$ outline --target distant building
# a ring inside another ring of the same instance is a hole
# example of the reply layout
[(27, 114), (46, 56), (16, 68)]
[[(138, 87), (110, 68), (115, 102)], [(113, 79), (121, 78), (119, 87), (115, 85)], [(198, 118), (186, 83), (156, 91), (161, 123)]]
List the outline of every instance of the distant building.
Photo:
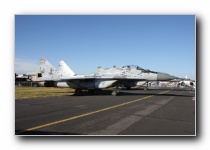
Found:
[(32, 81), (40, 81), (42, 78), (41, 71), (39, 70), (35, 71), (37, 72), (31, 72), (26, 74), (29, 76), (30, 76)]
[(16, 74), (15, 72), (15, 85), (18, 86), (44, 86), (44, 82), (41, 82), (42, 76), (40, 71), (38, 70), (39, 71), (23, 74)]

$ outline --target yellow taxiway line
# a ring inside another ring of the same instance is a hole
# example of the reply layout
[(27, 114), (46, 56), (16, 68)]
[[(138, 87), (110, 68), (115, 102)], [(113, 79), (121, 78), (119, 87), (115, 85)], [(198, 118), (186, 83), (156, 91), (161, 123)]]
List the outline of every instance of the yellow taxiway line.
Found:
[[(76, 116), (71, 117), (66, 119), (64, 119), (57, 121), (45, 124), (30, 128), (26, 129), (23, 131), (18, 132), (17, 134), (23, 133), (24, 132), (31, 131), (39, 129), (50, 126), (61, 123), (76, 119), (80, 118), (94, 114), (108, 110), (123, 106), (133, 103), (143, 100), (147, 99), (154, 96), (154, 95), (150, 96), (147, 96), (142, 98), (127, 102), (112, 106), (98, 110), (90, 112)], [(169, 92), (171, 90), (167, 90), (169, 91), (165, 91), (157, 94), (161, 94)]]

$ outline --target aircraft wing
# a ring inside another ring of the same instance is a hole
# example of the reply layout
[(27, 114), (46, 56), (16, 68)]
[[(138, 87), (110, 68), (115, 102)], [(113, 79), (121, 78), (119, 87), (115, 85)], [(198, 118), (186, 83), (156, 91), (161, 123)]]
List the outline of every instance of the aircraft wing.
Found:
[(93, 79), (100, 80), (111, 80), (126, 81), (124, 80), (129, 81), (146, 81), (146, 79), (135, 78), (131, 77), (125, 77), (113, 76), (115, 77), (111, 76), (86, 76), (82, 77), (76, 76), (75, 77), (71, 77), (58, 79), (54, 79), (53, 81), (61, 81), (65, 82), (66, 80), (66, 82), (76, 80), (89, 80)]
[(57, 82), (55, 81), (60, 82), (58, 81), (63, 82), (61, 81), (66, 82), (64, 81), (68, 82), (66, 81), (80, 80), (96, 79), (96, 77), (80, 77), (75, 76), (75, 77), (61, 78), (48, 78), (50, 79), (46, 78), (39, 80), (40, 81), (52, 81)]
[(92, 76), (88, 77), (79, 77), (75, 76), (75, 77), (61, 78), (57, 80), (53, 80), (56, 81), (67, 81), (80, 80), (86, 80), (95, 79), (97, 78), (93, 76), (91, 77)]
[(116, 76), (114, 77), (101, 77), (100, 79), (108, 80), (112, 80), (125, 81), (145, 81), (148, 79), (142, 78), (128, 77), (122, 77)]

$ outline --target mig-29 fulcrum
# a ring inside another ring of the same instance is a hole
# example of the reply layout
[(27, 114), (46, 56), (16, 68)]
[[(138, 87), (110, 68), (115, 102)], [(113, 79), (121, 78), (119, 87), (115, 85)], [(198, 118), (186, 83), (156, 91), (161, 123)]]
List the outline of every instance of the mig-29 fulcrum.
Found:
[(131, 66), (125, 66), (121, 68), (113, 68), (111, 72), (111, 70), (107, 71), (98, 71), (97, 73), (91, 74), (82, 75), (78, 75), (67, 66), (64, 61), (60, 61), (59, 64), (59, 68), (57, 71), (46, 59), (42, 58), (40, 60), (40, 70), (42, 75), (42, 79), (43, 81), (53, 83), (55, 86), (60, 87), (67, 87), (75, 89), (75, 95), (83, 95), (81, 90), (88, 90), (88, 92), (93, 94), (95, 90), (103, 89), (108, 88), (114, 88), (113, 92), (112, 90), (112, 95), (116, 96), (120, 91), (119, 87), (133, 84), (137, 83), (141, 81), (157, 81), (161, 80), (162, 81), (171, 80), (177, 77), (175, 77), (165, 73), (156, 72), (144, 69), (139, 67), (140, 66), (135, 66), (131, 68)]

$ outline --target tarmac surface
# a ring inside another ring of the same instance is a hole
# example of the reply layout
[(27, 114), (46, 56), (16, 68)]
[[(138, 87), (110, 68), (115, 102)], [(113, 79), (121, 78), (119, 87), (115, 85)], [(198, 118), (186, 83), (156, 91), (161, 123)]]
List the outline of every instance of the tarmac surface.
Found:
[(110, 91), (99, 92), (94, 95), (85, 94), (84, 96), (68, 96), (50, 97), (15, 100), (15, 135), (66, 135), (95, 136), (111, 136), (115, 135), (120, 136), (185, 136), (196, 136), (196, 106), (195, 93), (190, 91), (160, 90), (150, 90), (146, 91), (142, 90), (129, 90), (127, 91), (123, 91), (117, 96), (112, 96)]

